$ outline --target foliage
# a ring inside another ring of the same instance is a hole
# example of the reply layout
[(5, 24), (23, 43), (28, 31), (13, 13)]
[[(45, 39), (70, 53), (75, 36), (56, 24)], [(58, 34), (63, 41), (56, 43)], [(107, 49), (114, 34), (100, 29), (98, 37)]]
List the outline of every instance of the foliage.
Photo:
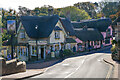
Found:
[(112, 52), (114, 52), (116, 50), (116, 46), (114, 46), (116, 45), (112, 46), (111, 51)]
[(2, 37), (2, 41), (5, 41), (10, 39), (11, 35), (7, 34), (7, 30), (5, 29), (3, 29)]
[(120, 47), (120, 40), (118, 40), (117, 45), (118, 43), (118, 47)]
[(85, 2), (79, 2), (73, 5), (79, 9), (85, 10), (90, 16), (90, 17), (95, 18), (96, 16), (96, 11), (98, 4), (98, 3)]
[[(8, 34), (7, 29), (7, 16), (14, 16), (18, 17), (18, 13), (16, 13), (16, 11), (12, 9), (7, 10), (9, 11), (2, 9), (2, 23), (0, 23), (0, 24), (2, 28), (2, 40), (3, 42), (10, 39), (11, 35), (10, 37), (10, 34)], [(15, 20), (18, 21), (17, 17)]]
[(74, 21), (86, 19), (90, 19), (90, 17), (87, 12), (84, 11), (86, 10), (81, 10), (75, 7), (71, 6), (67, 7), (66, 7), (61, 10), (61, 12), (60, 16), (63, 17), (67, 17), (71, 19), (71, 21)]
[(120, 11), (115, 14), (109, 16), (113, 22), (120, 14)]
[(99, 2), (99, 7), (102, 13), (104, 13), (104, 16), (109, 17), (111, 15), (112, 15), (116, 14), (119, 10), (119, 5), (117, 4), (120, 4), (120, 2), (112, 2), (109, 0), (101, 0), (103, 1)]
[(117, 41), (115, 40), (110, 41), (112, 42), (112, 45), (117, 44)]
[(63, 52), (64, 56), (66, 56), (74, 54), (71, 50), (67, 49), (66, 48)]

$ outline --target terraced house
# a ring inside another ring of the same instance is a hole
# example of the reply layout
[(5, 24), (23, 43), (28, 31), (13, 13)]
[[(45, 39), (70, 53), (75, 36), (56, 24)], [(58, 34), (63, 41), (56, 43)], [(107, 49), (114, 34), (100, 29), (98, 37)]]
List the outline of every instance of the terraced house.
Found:
[(104, 46), (111, 45), (111, 41), (113, 36), (112, 35), (113, 29), (111, 25), (112, 21), (109, 19), (105, 18), (103, 19), (99, 19), (83, 20), (78, 22), (74, 21), (72, 23), (76, 33), (77, 38), (76, 39), (77, 43), (79, 44), (78, 47), (79, 48), (81, 49), (79, 50), (83, 50), (84, 47), (88, 49), (88, 48), (90, 49), (95, 48), (99, 48)]
[[(76, 51), (75, 48), (77, 44), (75, 40), (74, 39), (74, 35), (75, 37), (74, 31), (71, 25), (72, 25), (69, 20), (64, 18), (60, 18), (60, 17), (56, 15), (51, 15), (53, 16), (40, 16), (42, 17), (34, 16), (22, 16), (20, 17), (20, 21), (19, 26), (17, 30), (17, 40), (18, 40), (17, 44), (19, 45), (21, 45), (16, 47), (17, 49), (17, 54), (19, 58), (19, 59), (27, 61), (29, 58), (30, 60), (37, 59), (45, 59), (49, 56), (47, 55), (52, 55), (52, 57), (59, 56), (59, 51), (62, 49), (68, 49), (68, 48), (72, 50)], [(69, 45), (69, 46), (66, 45), (70, 44)], [(73, 48), (74, 46), (74, 50)]]

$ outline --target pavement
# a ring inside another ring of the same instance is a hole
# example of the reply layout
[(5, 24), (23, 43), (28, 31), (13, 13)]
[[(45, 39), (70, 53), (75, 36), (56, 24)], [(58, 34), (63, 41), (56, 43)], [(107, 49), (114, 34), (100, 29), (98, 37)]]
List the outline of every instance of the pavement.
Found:
[(39, 75), (43, 73), (45, 73), (43, 72), (47, 69), (46, 68), (55, 64), (60, 61), (59, 59), (55, 59), (50, 61), (40, 63), (36, 63), (28, 64), (26, 66), (26, 72), (17, 73), (13, 74), (0, 77), (1, 80), (1, 78), (4, 79), (14, 79), (12, 80), (17, 79), (23, 79), (28, 78), (34, 76)]
[(111, 77), (114, 78), (120, 79), (120, 62), (116, 61), (113, 61), (111, 57), (111, 54), (107, 54), (108, 56), (104, 58), (104, 61), (109, 64), (113, 66), (114, 67), (112, 72)]

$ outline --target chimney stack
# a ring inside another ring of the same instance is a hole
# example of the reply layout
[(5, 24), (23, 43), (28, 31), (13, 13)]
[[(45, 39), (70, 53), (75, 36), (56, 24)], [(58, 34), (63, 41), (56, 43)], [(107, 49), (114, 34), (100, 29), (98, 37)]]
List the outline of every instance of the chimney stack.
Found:
[(52, 16), (53, 14), (53, 8), (51, 6), (48, 10), (48, 16)]

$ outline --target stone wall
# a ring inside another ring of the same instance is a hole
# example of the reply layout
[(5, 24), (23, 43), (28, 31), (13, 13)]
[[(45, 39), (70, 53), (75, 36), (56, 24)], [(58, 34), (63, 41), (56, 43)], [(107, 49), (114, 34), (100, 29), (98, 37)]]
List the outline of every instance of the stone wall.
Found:
[(5, 75), (15, 73), (21, 72), (25, 72), (26, 70), (26, 63), (25, 62), (21, 62), (20, 60), (20, 63), (17, 59), (13, 59), (9, 61), (7, 61), (3, 58), (0, 58), (0, 64), (2, 64), (2, 69), (1, 67), (2, 71), (1, 69), (0, 71), (3, 73), (1, 74), (0, 75)]

